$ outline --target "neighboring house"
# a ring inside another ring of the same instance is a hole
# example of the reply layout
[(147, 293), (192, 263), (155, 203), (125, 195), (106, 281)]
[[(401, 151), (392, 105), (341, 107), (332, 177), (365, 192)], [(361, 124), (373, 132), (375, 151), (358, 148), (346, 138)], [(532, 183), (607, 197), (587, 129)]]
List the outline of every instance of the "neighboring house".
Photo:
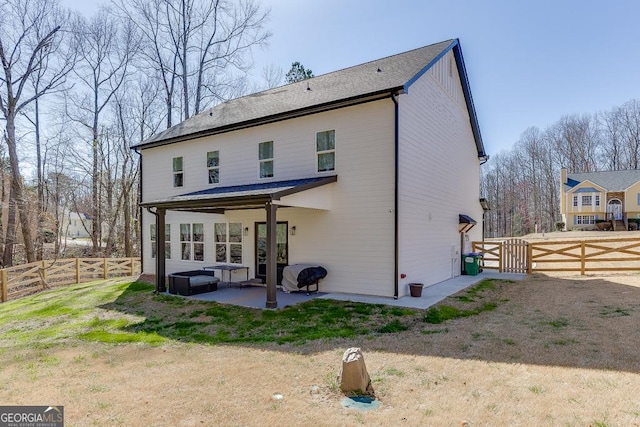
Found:
[(63, 216), (61, 227), (63, 236), (73, 238), (86, 238), (90, 237), (90, 233), (86, 230), (91, 230), (92, 226), (92, 220), (90, 216), (85, 213), (70, 212)]
[(470, 250), (470, 240), (481, 240), (482, 226), (472, 227), (484, 214), (479, 201), (480, 165), (488, 159), (481, 138), (459, 42), (457, 38), (225, 102), (131, 147), (142, 153), (143, 253), (144, 273), (156, 274), (158, 291), (165, 291), (165, 273), (229, 263), (249, 267), (249, 276), (265, 278), (267, 307), (276, 307), (276, 284), (282, 265), (311, 263), (323, 266), (329, 273), (321, 283), (320, 291), (399, 297), (409, 294), (408, 284), (416, 281), (428, 286), (461, 274), (461, 253)]
[(576, 229), (594, 229), (600, 220), (610, 221), (614, 230), (627, 230), (629, 218), (640, 218), (640, 170), (603, 171), (599, 172), (577, 173), (568, 174), (566, 168), (561, 168), (561, 209), (562, 219), (567, 230)]

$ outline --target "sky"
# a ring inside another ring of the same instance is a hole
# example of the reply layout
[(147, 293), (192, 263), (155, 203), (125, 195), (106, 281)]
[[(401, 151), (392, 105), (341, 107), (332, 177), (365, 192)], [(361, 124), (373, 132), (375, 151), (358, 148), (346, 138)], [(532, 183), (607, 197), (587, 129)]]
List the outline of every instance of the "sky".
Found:
[[(271, 65), (279, 67), (286, 73), (294, 61), (299, 61), (316, 76), (452, 38), (459, 38), (482, 136), (488, 154), (494, 155), (503, 150), (509, 150), (527, 128), (534, 126), (543, 130), (565, 115), (602, 112), (640, 96), (640, 0), (539, 0), (531, 1), (509, 0), (255, 0), (271, 11), (268, 28), (273, 34), (266, 49), (254, 51), (255, 78), (259, 80), (263, 67)], [(92, 0), (61, 0), (65, 6), (88, 15), (95, 11), (96, 3)]]

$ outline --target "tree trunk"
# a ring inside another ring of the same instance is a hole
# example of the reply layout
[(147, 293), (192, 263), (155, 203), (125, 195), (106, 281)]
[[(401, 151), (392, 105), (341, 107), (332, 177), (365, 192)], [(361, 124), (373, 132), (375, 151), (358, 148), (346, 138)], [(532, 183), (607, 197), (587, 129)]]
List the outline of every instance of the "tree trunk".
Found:
[(13, 265), (13, 256), (16, 234), (16, 221), (15, 198), (13, 191), (13, 186), (10, 186), (9, 196), (7, 224), (3, 254), (3, 267), (8, 267)]
[[(40, 131), (39, 110), (39, 98), (35, 98), (35, 116), (34, 120), (37, 166), (37, 220), (36, 247), (36, 256), (37, 260), (43, 260), (44, 236), (45, 212), (44, 189), (44, 185), (43, 172), (44, 168), (41, 151)], [(36, 84), (36, 91), (38, 91), (38, 87)]]
[(29, 263), (35, 261), (35, 251), (31, 234), (28, 205), (23, 192), (22, 178), (20, 174), (19, 164), (16, 146), (15, 131), (15, 115), (9, 114), (6, 121), (7, 139), (7, 143), (11, 168), (12, 188), (15, 198), (16, 207), (19, 214), (21, 228), (24, 242), (25, 254)]

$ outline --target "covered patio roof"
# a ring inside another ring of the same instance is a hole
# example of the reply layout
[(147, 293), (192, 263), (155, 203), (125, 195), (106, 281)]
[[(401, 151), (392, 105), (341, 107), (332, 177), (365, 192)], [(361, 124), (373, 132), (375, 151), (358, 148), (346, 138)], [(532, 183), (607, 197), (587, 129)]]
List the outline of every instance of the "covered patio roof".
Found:
[(290, 180), (211, 188), (163, 199), (154, 200), (140, 203), (142, 207), (149, 208), (153, 207), (170, 210), (178, 210), (211, 213), (223, 213), (228, 209), (245, 209), (264, 208), (266, 203), (277, 201), (284, 197), (329, 184), (337, 181), (337, 175), (316, 177)]
[(140, 206), (144, 207), (156, 217), (157, 242), (156, 263), (156, 292), (166, 292), (165, 275), (166, 271), (165, 258), (165, 223), (167, 210), (222, 214), (227, 210), (253, 209), (262, 208), (266, 210), (266, 251), (267, 255), (266, 270), (267, 293), (266, 308), (277, 308), (276, 292), (277, 270), (276, 251), (277, 253), (276, 238), (277, 212), (278, 206), (287, 206), (320, 209), (330, 209), (331, 200), (330, 189), (322, 191), (321, 187), (337, 181), (337, 175), (325, 176), (222, 187), (216, 187), (157, 200), (143, 202)]

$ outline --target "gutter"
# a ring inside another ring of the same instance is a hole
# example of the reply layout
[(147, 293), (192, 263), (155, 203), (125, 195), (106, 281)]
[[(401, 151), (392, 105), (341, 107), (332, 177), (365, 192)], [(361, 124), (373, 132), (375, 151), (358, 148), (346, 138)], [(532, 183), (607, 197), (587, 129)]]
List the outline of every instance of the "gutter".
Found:
[(399, 235), (399, 218), (398, 214), (399, 196), (398, 192), (399, 182), (399, 105), (395, 93), (391, 92), (391, 99), (394, 104), (394, 176), (394, 299), (399, 299)]

